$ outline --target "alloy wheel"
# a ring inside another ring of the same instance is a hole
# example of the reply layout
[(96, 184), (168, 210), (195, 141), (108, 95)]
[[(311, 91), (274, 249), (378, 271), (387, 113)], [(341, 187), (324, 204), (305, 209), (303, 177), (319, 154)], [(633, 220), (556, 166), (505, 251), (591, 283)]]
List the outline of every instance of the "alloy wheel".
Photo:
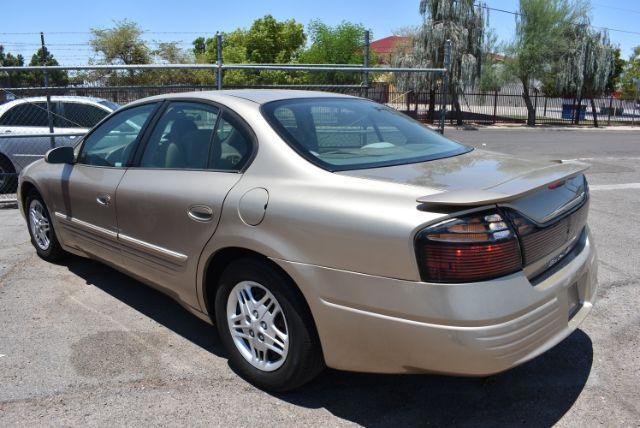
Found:
[(269, 372), (276, 370), (284, 364), (289, 350), (289, 330), (281, 305), (270, 291), (259, 283), (251, 281), (241, 281), (231, 291), (227, 300), (227, 320), (230, 333), (236, 347), (245, 360), (258, 369)]
[(29, 222), (31, 230), (35, 243), (41, 250), (46, 251), (49, 247), (51, 243), (50, 230), (50, 222), (43, 204), (37, 199), (33, 199), (30, 204), (29, 209)]

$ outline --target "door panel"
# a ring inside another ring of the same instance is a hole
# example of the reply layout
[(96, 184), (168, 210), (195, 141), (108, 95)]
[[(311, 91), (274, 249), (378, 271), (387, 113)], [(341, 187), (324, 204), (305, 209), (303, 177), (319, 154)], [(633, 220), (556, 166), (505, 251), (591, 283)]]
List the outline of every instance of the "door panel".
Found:
[(209, 171), (154, 169), (132, 169), (127, 170), (117, 190), (119, 237), (123, 255), (123, 265), (126, 269), (176, 293), (189, 304), (197, 307), (197, 300), (194, 294), (197, 263), (202, 250), (215, 231), (226, 195), (240, 178), (241, 174)]
[(56, 204), (55, 217), (61, 225), (60, 232), (63, 242), (68, 245), (79, 249), (95, 257), (117, 264), (120, 260), (117, 238), (115, 191), (125, 172), (123, 168), (105, 168), (76, 164), (68, 167), (67, 172), (62, 179), (62, 187), (59, 200)]
[(119, 265), (122, 259), (117, 237), (118, 231), (116, 212), (116, 190), (125, 173), (129, 158), (137, 146), (138, 138), (155, 109), (157, 104), (147, 104), (129, 108), (118, 112), (95, 129), (84, 139), (75, 164), (66, 166), (61, 177), (61, 186), (60, 199), (56, 204), (55, 216), (60, 225), (61, 236), (64, 244), (77, 248), (97, 258)]

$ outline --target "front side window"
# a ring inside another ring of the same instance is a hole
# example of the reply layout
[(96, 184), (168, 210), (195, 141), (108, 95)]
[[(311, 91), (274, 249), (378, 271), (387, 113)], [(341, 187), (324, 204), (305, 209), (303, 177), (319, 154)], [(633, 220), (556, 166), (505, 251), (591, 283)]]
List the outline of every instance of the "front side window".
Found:
[(42, 102), (38, 102), (36, 103), (25, 103), (17, 105), (6, 112), (0, 119), (0, 125), (5, 126), (41, 127), (48, 127), (48, 119), (46, 103)]
[(446, 138), (402, 114), (385, 106), (367, 100), (344, 98), (301, 98), (276, 101), (263, 105), (262, 110), (267, 120), (292, 147), (310, 161), (328, 170), (344, 170), (413, 163), (457, 155), (469, 151), (470, 149)]
[(78, 156), (78, 163), (88, 165), (115, 167), (124, 167), (135, 147), (135, 143), (143, 128), (145, 123), (154, 111), (156, 104), (146, 104), (127, 109), (115, 114), (99, 126), (85, 139)]
[(216, 107), (204, 104), (188, 102), (173, 102), (168, 107), (156, 125), (147, 143), (139, 167), (154, 168), (185, 169), (207, 169), (213, 134), (218, 117), (219, 111)]
[(58, 104), (58, 113), (54, 118), (54, 123), (56, 127), (83, 128), (91, 128), (94, 126), (110, 113), (106, 110), (93, 105), (69, 102), (62, 102)]

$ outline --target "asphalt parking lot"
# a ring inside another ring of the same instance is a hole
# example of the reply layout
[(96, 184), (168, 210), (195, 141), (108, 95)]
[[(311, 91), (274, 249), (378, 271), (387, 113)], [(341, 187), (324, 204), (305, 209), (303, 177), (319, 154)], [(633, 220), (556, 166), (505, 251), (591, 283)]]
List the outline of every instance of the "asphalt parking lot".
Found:
[(487, 129), (475, 131), (450, 131), (448, 135), (478, 147), (530, 157), (553, 159), (583, 159), (593, 165), (589, 172), (592, 200), (589, 220), (599, 252), (599, 293), (595, 308), (579, 330), (549, 352), (514, 370), (481, 380), (424, 375), (396, 376), (357, 374), (327, 370), (316, 381), (291, 394), (275, 395), (262, 392), (237, 377), (228, 365), (214, 328), (190, 315), (167, 297), (99, 263), (74, 257), (57, 266), (40, 260), (31, 246), (25, 225), (16, 208), (0, 209), (0, 426), (69, 425), (133, 426), (160, 425), (324, 425), (481, 425), (640, 426), (640, 177), (640, 131), (610, 130), (606, 131), (502, 130)]

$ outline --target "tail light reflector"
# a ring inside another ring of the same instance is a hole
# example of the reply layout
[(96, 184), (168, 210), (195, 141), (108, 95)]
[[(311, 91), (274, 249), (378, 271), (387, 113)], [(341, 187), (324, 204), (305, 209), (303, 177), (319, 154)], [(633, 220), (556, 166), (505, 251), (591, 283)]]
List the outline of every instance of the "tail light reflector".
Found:
[(578, 237), (582, 232), (587, 220), (589, 202), (587, 198), (582, 205), (571, 213), (552, 221), (553, 223), (540, 227), (517, 213), (509, 211), (508, 214), (513, 225), (520, 239), (522, 247), (524, 260), (524, 264), (527, 265), (545, 257), (558, 249), (571, 240)]
[(480, 281), (513, 273), (523, 268), (518, 240), (505, 219), (496, 211), (487, 211), (453, 219), (432, 226), (419, 233), (416, 239), (416, 248), (422, 279), (427, 282), (449, 282), (454, 283)]

